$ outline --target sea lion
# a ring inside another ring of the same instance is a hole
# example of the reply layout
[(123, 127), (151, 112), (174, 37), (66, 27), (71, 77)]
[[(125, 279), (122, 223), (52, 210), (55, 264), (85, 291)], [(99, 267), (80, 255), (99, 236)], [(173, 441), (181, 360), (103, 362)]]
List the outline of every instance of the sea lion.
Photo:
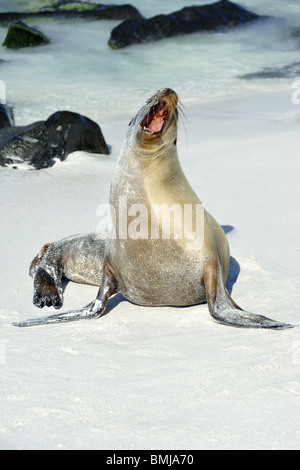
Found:
[[(130, 123), (127, 135), (122, 147), (111, 185), (110, 198), (113, 226), (111, 234), (103, 237), (95, 235), (77, 236), (44, 246), (31, 265), (31, 272), (34, 277), (34, 304), (40, 307), (53, 305), (58, 308), (62, 305), (62, 293), (61, 280), (63, 276), (81, 282), (96, 283), (100, 278), (100, 287), (95, 301), (82, 309), (17, 323), (16, 326), (29, 326), (37, 324), (64, 322), (99, 317), (104, 314), (109, 297), (119, 292), (132, 303), (147, 306), (186, 306), (207, 302), (210, 314), (216, 322), (237, 327), (284, 329), (293, 326), (242, 310), (231, 298), (225, 287), (230, 261), (229, 247), (224, 231), (211, 215), (206, 211), (183, 173), (177, 154), (178, 96), (172, 89), (163, 89), (150, 98)], [(169, 208), (169, 231), (164, 230), (165, 215), (158, 212), (162, 207)], [(185, 209), (190, 209), (190, 225), (182, 227), (187, 219)]]

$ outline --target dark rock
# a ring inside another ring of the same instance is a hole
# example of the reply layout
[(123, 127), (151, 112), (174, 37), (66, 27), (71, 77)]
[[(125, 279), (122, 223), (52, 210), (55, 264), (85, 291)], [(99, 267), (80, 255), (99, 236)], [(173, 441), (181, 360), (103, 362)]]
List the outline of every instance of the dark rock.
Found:
[(117, 26), (112, 30), (108, 45), (112, 48), (121, 48), (132, 44), (161, 39), (181, 34), (188, 34), (193, 32), (223, 30), (234, 26), (241, 25), (259, 18), (259, 16), (227, 0), (223, 0), (213, 4), (187, 7), (168, 15), (160, 15), (147, 19), (137, 19), (124, 22)]
[(23, 47), (36, 46), (49, 43), (49, 39), (36, 29), (28, 26), (24, 23), (19, 21), (10, 26), (7, 33), (3, 46), (10, 48), (19, 48)]
[(55, 159), (65, 160), (69, 154), (75, 151), (80, 150), (94, 153), (109, 154), (109, 150), (101, 131), (100, 126), (88, 118), (79, 114), (67, 111), (58, 111), (52, 115), (45, 121), (40, 121), (27, 126), (13, 127), (0, 130), (0, 165), (5, 166), (8, 164), (16, 164), (24, 161), (38, 169), (50, 167), (55, 163)]
[(80, 150), (94, 153), (109, 154), (109, 151), (99, 126), (87, 117), (68, 111), (58, 111), (49, 117), (45, 123), (45, 129), (41, 135), (39, 141), (39, 147), (32, 156), (31, 163), (37, 168), (45, 167), (45, 163), (56, 158), (63, 160), (72, 152)]
[(137, 18), (141, 18), (142, 16), (136, 8), (129, 4), (119, 5), (110, 5), (94, 4), (87, 2), (82, 3), (78, 2), (59, 2), (58, 4), (44, 8), (39, 11), (31, 12), (0, 12), (0, 24), (5, 26), (21, 20), (24, 21), (39, 19), (51, 20), (55, 19), (72, 20), (98, 20), (103, 19), (124, 20)]
[(4, 128), (5, 127), (10, 127), (14, 125), (14, 120), (12, 108), (4, 104), (1, 104), (0, 102), (0, 129)]
[(268, 67), (264, 68), (260, 71), (253, 73), (246, 74), (239, 77), (239, 78), (248, 79), (272, 78), (296, 78), (300, 76), (300, 62), (296, 62), (280, 67)]

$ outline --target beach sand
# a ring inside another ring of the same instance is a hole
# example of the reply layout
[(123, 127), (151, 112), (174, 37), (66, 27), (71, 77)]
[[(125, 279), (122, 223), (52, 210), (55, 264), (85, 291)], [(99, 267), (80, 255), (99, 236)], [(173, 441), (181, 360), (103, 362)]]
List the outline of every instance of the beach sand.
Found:
[[(29, 263), (45, 242), (57, 240), (72, 234), (95, 230), (99, 220), (96, 215), (97, 206), (108, 202), (110, 181), (131, 114), (118, 118), (115, 114), (100, 124), (107, 143), (111, 145), (111, 155), (103, 156), (77, 152), (48, 169), (39, 171), (0, 169), (1, 214), (0, 353), (0, 448), (29, 449), (298, 449), (300, 440), (299, 417), (299, 397), (300, 339), (299, 328), (283, 331), (237, 329), (216, 324), (209, 316), (207, 305), (184, 308), (149, 308), (133, 305), (121, 298), (111, 300), (112, 310), (102, 319), (22, 329), (12, 326), (13, 321), (49, 314), (53, 309), (37, 310), (32, 303), (32, 280), (28, 275)], [(180, 127), (178, 145), (180, 161), (189, 180), (207, 209), (226, 230), (238, 275), (232, 291), (233, 298), (243, 308), (285, 322), (299, 325), (300, 207), (300, 106), (292, 103), (292, 88), (257, 88), (206, 101), (184, 100), (186, 117)], [(84, 306), (95, 297), (98, 288), (70, 283), (66, 286), (64, 310)]]

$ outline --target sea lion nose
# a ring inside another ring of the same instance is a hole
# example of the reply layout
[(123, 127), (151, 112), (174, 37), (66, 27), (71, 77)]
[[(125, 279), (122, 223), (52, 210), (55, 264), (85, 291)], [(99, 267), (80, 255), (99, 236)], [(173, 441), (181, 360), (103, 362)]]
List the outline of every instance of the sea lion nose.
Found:
[(172, 89), (171, 88), (167, 88), (165, 89), (164, 89), (161, 95), (162, 98), (165, 99), (169, 98), (170, 99), (166, 101), (170, 101), (174, 108), (175, 107), (176, 107), (178, 100), (178, 96), (176, 92)]

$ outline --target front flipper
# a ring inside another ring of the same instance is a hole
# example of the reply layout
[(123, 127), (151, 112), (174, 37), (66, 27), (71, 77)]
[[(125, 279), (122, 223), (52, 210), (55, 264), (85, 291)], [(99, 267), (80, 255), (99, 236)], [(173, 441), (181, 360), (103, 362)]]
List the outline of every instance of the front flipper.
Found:
[(72, 310), (64, 313), (51, 315), (49, 316), (38, 318), (29, 319), (24, 321), (18, 322), (13, 323), (14, 326), (23, 327), (28, 327), (38, 325), (52, 324), (61, 323), (80, 320), (83, 319), (88, 319), (95, 318), (102, 315), (94, 310), (93, 312), (93, 307), (94, 303), (92, 303), (80, 310)]
[(276, 329), (278, 330), (292, 328), (295, 326), (270, 319), (264, 316), (248, 312), (242, 309), (232, 300), (224, 286), (224, 285), (219, 264), (215, 263), (211, 263), (206, 269), (204, 275), (204, 282), (206, 290), (206, 294), (210, 315), (212, 316), (213, 320), (219, 323), (230, 326), (248, 328), (253, 328)]
[(33, 302), (36, 307), (42, 308), (45, 306), (52, 306), (57, 309), (62, 308), (63, 298), (63, 291), (62, 286), (61, 277), (57, 275), (56, 270), (52, 267), (48, 267), (48, 270), (42, 267), (39, 267), (35, 275), (34, 280), (34, 289)]
[(28, 327), (38, 325), (62, 323), (86, 319), (98, 318), (104, 314), (109, 297), (115, 293), (116, 289), (116, 283), (112, 271), (108, 266), (108, 263), (104, 262), (104, 263), (101, 281), (98, 293), (95, 301), (91, 303), (82, 309), (78, 310), (73, 310), (63, 313), (48, 316), (39, 318), (29, 319), (24, 321), (12, 323), (14, 326), (23, 327)]

